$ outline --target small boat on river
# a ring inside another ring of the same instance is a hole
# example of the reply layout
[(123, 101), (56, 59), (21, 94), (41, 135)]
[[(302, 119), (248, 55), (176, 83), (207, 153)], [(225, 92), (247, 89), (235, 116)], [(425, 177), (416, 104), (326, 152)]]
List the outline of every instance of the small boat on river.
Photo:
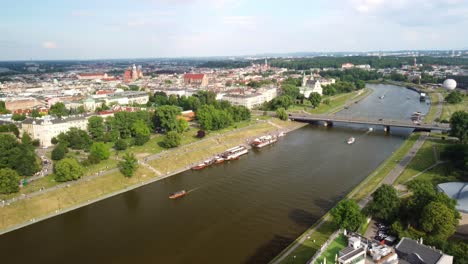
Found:
[(225, 160), (233, 160), (237, 159), (242, 155), (244, 155), (248, 153), (248, 149), (246, 147), (242, 146), (236, 146), (225, 151), (222, 155), (222, 156), (224, 159)]
[(354, 137), (350, 137), (347, 142), (348, 145), (349, 143), (349, 145), (354, 143), (355, 142), (355, 138)]
[(169, 197), (169, 199), (176, 199), (184, 196), (188, 193), (184, 190), (182, 190), (171, 194)]
[(214, 160), (207, 160), (191, 168), (193, 170), (199, 170), (203, 169), (208, 166), (214, 163)]
[(224, 162), (225, 160), (223, 157), (219, 156), (215, 156), (214, 159), (214, 164), (219, 164)]
[(277, 136), (266, 135), (255, 139), (251, 142), (251, 146), (257, 148), (261, 148), (263, 147), (274, 143), (277, 142)]

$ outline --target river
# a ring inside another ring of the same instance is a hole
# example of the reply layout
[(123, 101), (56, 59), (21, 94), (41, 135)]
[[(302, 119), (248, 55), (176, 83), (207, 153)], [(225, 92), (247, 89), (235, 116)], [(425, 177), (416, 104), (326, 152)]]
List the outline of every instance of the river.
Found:
[[(2, 263), (242, 263), (266, 263), (303, 232), (367, 176), (394, 151), (398, 148), (410, 131), (406, 129), (392, 129), (390, 135), (386, 135), (381, 127), (377, 127), (371, 132), (361, 126), (347, 126), (336, 124), (332, 127), (310, 125), (290, 133), (275, 144), (250, 153), (239, 160), (211, 167), (201, 171), (187, 171), (163, 180), (23, 228), (0, 236)], [(388, 85), (367, 85), (375, 91), (362, 101), (338, 114), (377, 118), (408, 119), (414, 111), (427, 112), (429, 107), (424, 103), (420, 103), (418, 94), (404, 88)], [(168, 194), (182, 189), (191, 190), (187, 196), (177, 200), (168, 200)], [(352, 135), (357, 141), (352, 145), (347, 145), (346, 141)]]

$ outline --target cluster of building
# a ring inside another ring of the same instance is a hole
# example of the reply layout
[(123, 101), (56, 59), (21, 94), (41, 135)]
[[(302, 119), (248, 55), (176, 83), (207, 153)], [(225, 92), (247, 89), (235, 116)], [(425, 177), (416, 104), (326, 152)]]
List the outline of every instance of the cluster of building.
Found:
[(437, 249), (423, 244), (422, 239), (418, 241), (405, 237), (400, 240), (398, 244), (393, 247), (383, 244), (379, 244), (373, 243), (357, 235), (352, 235), (348, 237), (348, 246), (339, 252), (337, 256), (337, 263), (342, 264), (363, 264), (367, 263), (386, 264), (395, 264), (399, 263), (406, 264), (453, 264), (453, 256), (448, 255)]

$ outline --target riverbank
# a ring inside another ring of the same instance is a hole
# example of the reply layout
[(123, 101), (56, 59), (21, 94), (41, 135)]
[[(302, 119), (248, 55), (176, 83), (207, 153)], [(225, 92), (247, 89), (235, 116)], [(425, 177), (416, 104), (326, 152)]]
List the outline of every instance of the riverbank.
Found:
[[(344, 199), (352, 199), (358, 201), (362, 209), (370, 200), (370, 196), (382, 183), (391, 184), (407, 177), (407, 167), (412, 168), (415, 161), (418, 164), (417, 154), (420, 148), (425, 148), (427, 142), (425, 142), (427, 136), (426, 132), (422, 135), (417, 133), (413, 133), (405, 140), (401, 146), (372, 173), (346, 196)], [(328, 238), (336, 229), (332, 222), (328, 211), (323, 217), (278, 255), (269, 263), (305, 263), (320, 249), (322, 244), (326, 242)], [(442, 96), (439, 92), (433, 95), (437, 100), (432, 102), (426, 122), (429, 122), (441, 117), (442, 107)]]
[[(373, 90), (368, 88), (364, 88), (364, 89), (348, 93), (333, 95), (335, 96), (326, 96), (322, 97), (322, 103), (316, 108), (312, 108), (310, 102), (306, 100), (304, 105), (295, 105), (291, 106), (288, 112), (292, 112), (305, 111), (312, 114), (333, 114), (342, 110), (346, 107), (351, 105), (354, 103), (362, 100), (371, 94)], [(327, 99), (329, 102), (328, 104), (324, 103)]]
[[(318, 220), (313, 226), (308, 229), (292, 243), (273, 259), (270, 263), (278, 264), (281, 263), (306, 263), (321, 247), (336, 230), (336, 226), (332, 223), (330, 213), (328, 212)], [(376, 188), (383, 182), (385, 178), (409, 152), (420, 137), (420, 134), (412, 134), (403, 144), (372, 173), (342, 199), (352, 199), (360, 202), (360, 205), (367, 202), (369, 197)]]
[(152, 155), (144, 152), (136, 153), (140, 161), (140, 165), (134, 177), (130, 178), (123, 177), (118, 170), (114, 169), (103, 173), (94, 178), (85, 178), (79, 181), (70, 183), (48, 192), (40, 193), (35, 196), (17, 201), (1, 208), (0, 225), (0, 234), (5, 233), (90, 204), (177, 174), (190, 168), (190, 164), (194, 164), (208, 156), (212, 156), (230, 147), (241, 144), (245, 144), (248, 139), (269, 133), (275, 133), (280, 130), (287, 132), (307, 125), (302, 123), (289, 122), (271, 118), (266, 120), (258, 120), (249, 126), (218, 134), (213, 133), (204, 139), (188, 143), (177, 148)]

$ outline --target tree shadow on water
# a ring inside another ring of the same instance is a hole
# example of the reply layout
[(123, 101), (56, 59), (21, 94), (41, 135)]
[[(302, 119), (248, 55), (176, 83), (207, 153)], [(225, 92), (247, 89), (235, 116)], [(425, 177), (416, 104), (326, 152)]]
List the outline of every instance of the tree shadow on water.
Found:
[(254, 254), (247, 259), (244, 263), (250, 264), (267, 263), (270, 261), (286, 247), (294, 241), (294, 238), (289, 238), (279, 235), (275, 235), (270, 241), (263, 245), (258, 248)]
[(320, 217), (304, 210), (300, 209), (294, 209), (289, 212), (288, 217), (297, 224), (304, 227), (308, 227), (312, 225), (312, 224)]

